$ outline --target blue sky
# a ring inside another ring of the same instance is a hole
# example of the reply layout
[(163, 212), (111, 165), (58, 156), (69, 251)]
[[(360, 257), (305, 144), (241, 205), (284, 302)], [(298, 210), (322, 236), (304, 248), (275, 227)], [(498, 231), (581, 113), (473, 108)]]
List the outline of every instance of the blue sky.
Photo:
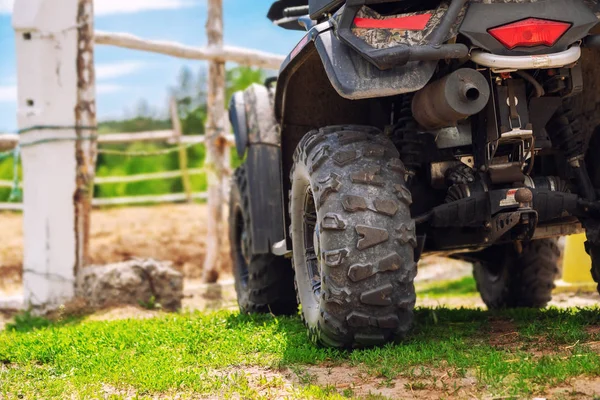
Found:
[[(97, 83), (97, 115), (99, 120), (124, 117), (127, 110), (134, 110), (140, 99), (144, 99), (154, 108), (160, 110), (165, 109), (169, 87), (176, 85), (178, 73), (183, 66), (187, 66), (194, 72), (199, 71), (205, 63), (200, 61), (181, 60), (171, 57), (107, 46), (95, 46), (95, 56)], [(206, 20), (206, 0), (95, 0), (95, 30), (130, 33), (144, 38), (175, 41), (188, 45), (201, 46), (206, 44), (205, 26)], [(265, 16), (273, 0), (224, 0), (225, 44), (256, 49), (286, 55), (302, 36), (302, 32), (285, 30), (274, 26)], [(16, 131), (16, 70), (14, 36), (11, 24), (11, 12), (14, 0), (0, 0), (0, 132)], [(15, 0), (26, 2), (30, 0)]]

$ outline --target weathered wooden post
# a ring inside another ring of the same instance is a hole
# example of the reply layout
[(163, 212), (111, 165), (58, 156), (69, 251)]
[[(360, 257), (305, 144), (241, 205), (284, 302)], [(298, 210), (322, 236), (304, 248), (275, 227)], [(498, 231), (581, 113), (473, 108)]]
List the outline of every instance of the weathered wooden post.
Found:
[(94, 60), (93, 53), (93, 0), (29, 0), (16, 2), (13, 17), (13, 25), (15, 29), (18, 73), (18, 125), (21, 130), (20, 143), (22, 151), (24, 190), (24, 271), (23, 276), (25, 305), (42, 310), (52, 308), (72, 298), (75, 294), (76, 276), (87, 256), (91, 201), (96, 153), (94, 137), (96, 133)]
[[(206, 138), (206, 166), (208, 178), (208, 227), (206, 245), (206, 257), (204, 262), (203, 281), (208, 282), (215, 282), (218, 276), (217, 268), (220, 261), (220, 254), (223, 243), (223, 207), (226, 200), (223, 192), (224, 180), (227, 175), (227, 169), (225, 153), (226, 147), (226, 128), (227, 124), (225, 108), (225, 60), (210, 61), (208, 80)], [(223, 13), (222, 0), (208, 0), (208, 12), (206, 28), (209, 48), (223, 48)]]

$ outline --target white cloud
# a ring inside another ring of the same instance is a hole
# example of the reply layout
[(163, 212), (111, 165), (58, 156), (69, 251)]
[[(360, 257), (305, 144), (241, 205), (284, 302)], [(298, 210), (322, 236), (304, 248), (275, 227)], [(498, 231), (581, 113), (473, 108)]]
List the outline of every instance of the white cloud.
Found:
[(0, 14), (11, 14), (13, 9), (14, 1), (15, 0), (0, 0)]
[(120, 77), (132, 74), (138, 71), (143, 68), (144, 64), (140, 62), (130, 61), (125, 61), (123, 62), (108, 63), (100, 64), (96, 64), (95, 68), (96, 78), (97, 80), (110, 79)]
[(0, 86), (0, 102), (16, 102), (17, 100), (17, 89), (16, 85), (9, 85), (7, 86)]
[(96, 90), (97, 94), (105, 94), (118, 92), (123, 90), (124, 88), (123, 86), (115, 84), (103, 83), (101, 83), (96, 85)]
[(100, 16), (114, 14), (135, 13), (144, 11), (177, 9), (193, 7), (195, 4), (199, 4), (202, 0), (121, 0), (94, 0), (95, 15)]
[[(94, 0), (95, 15), (100, 16), (117, 14), (134, 13), (145, 11), (158, 10), (165, 10), (187, 8), (201, 4), (202, 0)], [(0, 0), (0, 14), (11, 14), (15, 0)], [(28, 0), (19, 0), (23, 2)]]

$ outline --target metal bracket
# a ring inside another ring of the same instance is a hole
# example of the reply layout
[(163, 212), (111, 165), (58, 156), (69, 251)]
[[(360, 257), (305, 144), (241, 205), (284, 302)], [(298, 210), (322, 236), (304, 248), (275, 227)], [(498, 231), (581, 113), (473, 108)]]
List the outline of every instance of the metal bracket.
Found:
[(292, 251), (287, 248), (287, 242), (285, 239), (280, 241), (273, 244), (271, 250), (271, 251), (274, 255), (279, 256), (291, 257), (292, 253)]

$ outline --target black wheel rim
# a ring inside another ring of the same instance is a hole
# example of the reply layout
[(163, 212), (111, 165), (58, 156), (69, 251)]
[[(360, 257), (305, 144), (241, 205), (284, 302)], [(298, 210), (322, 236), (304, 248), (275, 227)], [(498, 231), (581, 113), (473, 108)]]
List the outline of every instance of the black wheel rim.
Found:
[(248, 282), (249, 247), (248, 236), (244, 219), (241, 209), (238, 207), (235, 211), (235, 242), (231, 244), (234, 246), (235, 262), (234, 267), (236, 270), (239, 281), (242, 287), (246, 287)]
[(319, 246), (317, 216), (316, 208), (312, 191), (309, 186), (306, 192), (304, 202), (303, 216), (304, 246), (304, 254), (305, 266), (307, 270), (307, 274), (314, 298), (317, 303), (321, 292), (321, 275), (319, 259)]

